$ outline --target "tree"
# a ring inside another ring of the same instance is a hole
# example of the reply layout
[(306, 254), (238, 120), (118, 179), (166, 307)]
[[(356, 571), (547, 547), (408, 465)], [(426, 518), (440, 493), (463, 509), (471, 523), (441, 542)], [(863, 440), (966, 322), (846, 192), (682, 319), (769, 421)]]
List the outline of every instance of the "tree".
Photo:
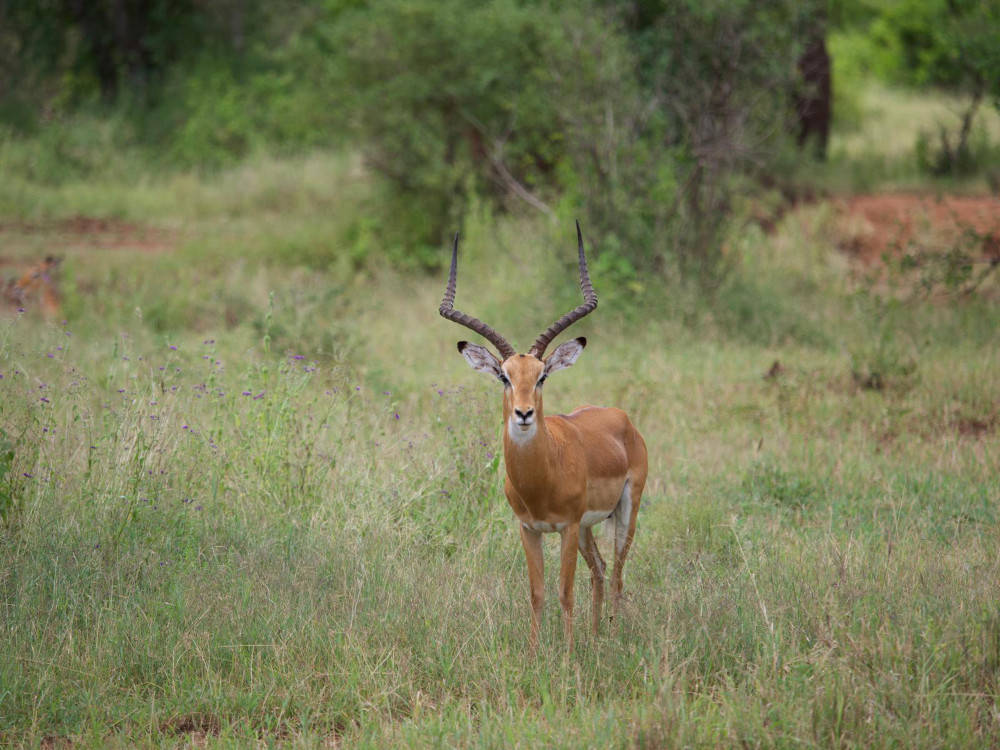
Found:
[(969, 142), (976, 116), (984, 100), (990, 97), (1000, 104), (1000, 0), (904, 0), (892, 6), (873, 24), (872, 33), (877, 42), (888, 48), (899, 50), (894, 73), (901, 82), (918, 86), (937, 86), (968, 95), (968, 104), (960, 116), (957, 128), (942, 125), (939, 131), (939, 151), (929, 165), (934, 172), (956, 174), (975, 168)]

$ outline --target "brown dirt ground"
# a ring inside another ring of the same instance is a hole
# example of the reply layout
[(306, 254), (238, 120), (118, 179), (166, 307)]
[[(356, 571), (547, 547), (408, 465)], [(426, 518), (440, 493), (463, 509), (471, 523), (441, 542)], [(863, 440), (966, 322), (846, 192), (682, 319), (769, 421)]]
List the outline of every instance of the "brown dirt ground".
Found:
[(872, 265), (882, 260), (884, 256), (899, 256), (912, 251), (946, 252), (960, 248), (981, 263), (1000, 262), (1000, 197), (931, 196), (908, 194), (877, 194), (831, 199), (837, 215), (835, 230), (839, 248), (864, 265)]
[(46, 254), (57, 255), (63, 251), (80, 249), (95, 250), (109, 249), (114, 250), (130, 250), (144, 252), (162, 252), (172, 249), (177, 239), (174, 232), (119, 220), (77, 215), (66, 219), (39, 223), (13, 221), (0, 223), (0, 239), (5, 235), (17, 235), (40, 236), (44, 239)]

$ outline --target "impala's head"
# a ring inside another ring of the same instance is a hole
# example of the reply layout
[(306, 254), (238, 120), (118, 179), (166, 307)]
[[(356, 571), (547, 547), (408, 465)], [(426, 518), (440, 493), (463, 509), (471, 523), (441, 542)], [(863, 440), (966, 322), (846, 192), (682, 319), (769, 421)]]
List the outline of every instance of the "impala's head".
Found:
[(597, 297), (590, 282), (579, 224), (577, 223), (579, 261), (581, 286), (585, 299), (584, 304), (563, 316), (540, 335), (527, 354), (518, 354), (502, 335), (486, 324), (454, 309), (457, 269), (458, 235), (455, 239), (448, 287), (440, 308), (441, 315), (478, 333), (495, 345), (501, 356), (496, 356), (486, 347), (464, 341), (458, 342), (458, 350), (474, 369), (496, 378), (504, 386), (504, 414), (510, 436), (514, 439), (533, 435), (542, 413), (542, 387), (549, 375), (574, 364), (586, 345), (586, 339), (582, 337), (563, 343), (546, 358), (544, 352), (550, 342), (573, 323), (591, 312), (597, 305)]
[(581, 354), (586, 344), (586, 339), (581, 337), (564, 343), (543, 360), (532, 354), (514, 354), (502, 362), (485, 347), (464, 341), (458, 343), (458, 350), (474, 369), (496, 378), (502, 383), (504, 390), (504, 414), (512, 438), (531, 437), (542, 414), (542, 387), (549, 375), (572, 365)]

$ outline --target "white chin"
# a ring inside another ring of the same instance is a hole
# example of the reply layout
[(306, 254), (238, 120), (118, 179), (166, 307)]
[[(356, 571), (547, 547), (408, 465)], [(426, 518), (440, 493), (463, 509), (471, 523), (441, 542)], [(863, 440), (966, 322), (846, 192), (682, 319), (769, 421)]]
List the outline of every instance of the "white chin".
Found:
[(524, 424), (518, 424), (512, 417), (508, 422), (508, 433), (511, 440), (516, 443), (523, 443), (532, 439), (536, 432), (536, 423)]

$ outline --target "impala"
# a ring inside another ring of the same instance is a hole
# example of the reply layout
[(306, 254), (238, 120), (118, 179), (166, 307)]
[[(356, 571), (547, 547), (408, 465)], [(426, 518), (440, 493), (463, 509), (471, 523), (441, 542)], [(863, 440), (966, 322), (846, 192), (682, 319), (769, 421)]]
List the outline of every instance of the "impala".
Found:
[(497, 348), (500, 358), (483, 346), (460, 340), (458, 350), (474, 369), (496, 378), (503, 386), (503, 447), (506, 471), (504, 493), (517, 518), (529, 574), (531, 614), (530, 643), (537, 647), (544, 595), (542, 533), (557, 532), (561, 537), (559, 596), (568, 647), (573, 647), (573, 590), (578, 548), (591, 572), (593, 629), (598, 632), (604, 598), (605, 566), (592, 530), (595, 525), (608, 519), (613, 525), (615, 565), (611, 582), (612, 613), (617, 614), (622, 588), (623, 566), (634, 536), (637, 514), (647, 475), (647, 452), (643, 438), (623, 410), (585, 405), (565, 415), (544, 416), (543, 385), (551, 374), (574, 365), (587, 343), (583, 336), (561, 344), (546, 358), (543, 354), (553, 338), (595, 309), (598, 301), (590, 281), (580, 227), (577, 222), (579, 269), (584, 303), (555, 322), (539, 336), (527, 354), (519, 354), (496, 330), (479, 320), (454, 309), (457, 271), (458, 235), (455, 239), (447, 288), (439, 314), (480, 334)]

